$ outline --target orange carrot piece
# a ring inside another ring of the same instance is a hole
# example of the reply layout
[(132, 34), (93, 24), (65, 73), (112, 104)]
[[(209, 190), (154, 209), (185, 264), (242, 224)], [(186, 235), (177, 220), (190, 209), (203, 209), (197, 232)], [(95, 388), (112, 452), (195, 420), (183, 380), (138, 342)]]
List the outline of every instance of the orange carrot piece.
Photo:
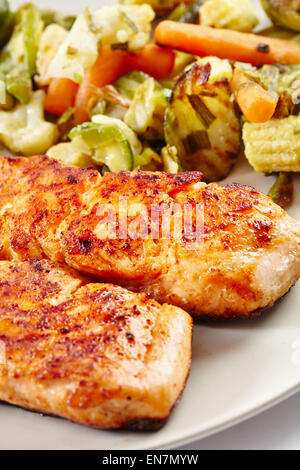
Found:
[(78, 89), (78, 84), (69, 79), (61, 78), (55, 78), (51, 80), (51, 81), (47, 91), (44, 106), (45, 110), (50, 113), (56, 115), (61, 116), (68, 108), (73, 106)]
[(193, 54), (201, 56), (215, 56), (243, 62), (247, 62), (256, 65), (278, 63), (283, 65), (294, 64), (300, 64), (300, 45), (293, 41), (272, 38), (229, 30), (223, 29), (212, 28), (199, 25), (188, 24), (170, 21), (162, 21), (157, 27), (155, 31), (155, 38), (156, 42), (174, 49), (178, 49)]
[(147, 45), (142, 49), (140, 53), (135, 55), (129, 54), (126, 58), (126, 66), (128, 71), (136, 70), (141, 71), (150, 75), (158, 80), (165, 78), (170, 75), (173, 69), (175, 60), (175, 56), (174, 52), (170, 49), (161, 47), (152, 43)]
[(258, 123), (266, 122), (271, 119), (275, 111), (277, 104), (277, 100), (266, 90), (260, 85), (250, 78), (243, 72), (237, 69), (234, 69), (233, 76), (230, 84), (232, 92), (235, 92), (236, 101), (244, 115), (249, 122)]
[(100, 49), (98, 58), (96, 62), (86, 73), (80, 86), (76, 97), (74, 117), (76, 125), (90, 120), (88, 109), (89, 100), (93, 95), (93, 91), (91, 85), (95, 86), (99, 88), (112, 83), (126, 72), (124, 61), (125, 56), (124, 52), (117, 50), (113, 50), (110, 46), (106, 45)]
[(138, 70), (147, 73), (157, 79), (165, 78), (170, 74), (174, 66), (175, 56), (174, 52), (169, 49), (153, 44), (148, 44), (137, 54), (133, 54), (119, 50), (115, 50), (108, 46), (104, 46), (100, 49), (97, 61), (86, 73), (83, 80), (76, 97), (74, 117), (76, 125), (89, 120), (88, 107), (89, 100), (93, 95), (92, 85), (99, 88), (112, 83), (121, 76), (133, 70)]

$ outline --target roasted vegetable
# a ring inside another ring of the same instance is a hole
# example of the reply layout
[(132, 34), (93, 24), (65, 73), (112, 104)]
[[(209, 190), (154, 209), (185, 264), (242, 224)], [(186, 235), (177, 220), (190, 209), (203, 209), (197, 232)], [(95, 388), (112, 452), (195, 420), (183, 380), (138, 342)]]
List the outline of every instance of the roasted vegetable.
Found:
[(140, 85), (144, 83), (147, 78), (150, 76), (140, 71), (133, 71), (123, 76), (116, 81), (114, 85), (118, 91), (122, 96), (128, 100), (132, 101), (134, 97), (136, 90)]
[(99, 44), (103, 45), (126, 44), (130, 50), (134, 51), (139, 50), (149, 41), (151, 30), (151, 23), (155, 16), (153, 11), (149, 5), (144, 4), (140, 6), (130, 5), (126, 6), (116, 5), (107, 6), (93, 12), (87, 8), (84, 13), (78, 16), (72, 28), (67, 37), (49, 66), (48, 73), (49, 77), (62, 78), (68, 78), (79, 83), (82, 81), (86, 71), (97, 62), (99, 48)]
[(0, 54), (0, 71), (5, 78), (6, 90), (10, 95), (14, 97), (22, 104), (27, 104), (31, 98), (32, 86), (32, 77), (36, 70), (36, 62), (37, 50), (41, 34), (42, 27), (42, 23), (38, 9), (32, 5), (28, 4), (18, 10), (14, 30), (12, 35), (9, 41)]
[(245, 32), (252, 32), (254, 28), (258, 25), (258, 20), (255, 14), (252, 6), (249, 0), (206, 0), (200, 9), (200, 23), (205, 26), (210, 26), (218, 28), (225, 28)]
[(272, 199), (273, 201), (284, 209), (290, 207), (293, 201), (294, 192), (294, 188), (291, 175), (288, 173), (279, 173), (279, 174), (274, 184), (271, 188), (268, 194)]
[(76, 127), (70, 132), (69, 136), (72, 140), (72, 144), (76, 147), (78, 151), (91, 157), (92, 161), (97, 165), (106, 165), (112, 171), (133, 170), (133, 154), (131, 146), (123, 130), (122, 124), (117, 126), (115, 122), (111, 122), (110, 118), (103, 120), (101, 115), (101, 120), (103, 124), (96, 122), (91, 122), (85, 123)]
[(0, 141), (13, 152), (18, 154), (27, 155), (43, 154), (54, 144), (58, 137), (58, 132), (56, 124), (44, 121), (44, 103), (45, 95), (44, 91), (40, 90), (33, 93), (30, 102), (25, 105), (18, 104), (12, 111), (0, 111)]
[(51, 114), (58, 116), (62, 116), (69, 108), (74, 106), (75, 102), (76, 95), (77, 95), (79, 86), (74, 82), (68, 79), (58, 78), (60, 79), (52, 79), (47, 90), (46, 97), (44, 105), (45, 111)]
[(278, 99), (258, 83), (250, 76), (239, 69), (235, 68), (230, 84), (231, 90), (234, 94), (235, 99), (239, 106), (243, 114), (248, 121), (258, 123), (266, 122), (273, 117), (276, 109)]
[(99, 114), (92, 117), (92, 122), (102, 125), (106, 126), (110, 126), (114, 127), (120, 131), (128, 142), (134, 154), (140, 154), (142, 151), (142, 145), (133, 130), (128, 127), (124, 122), (119, 119)]
[(168, 19), (172, 21), (179, 21), (182, 16), (186, 13), (187, 9), (187, 5), (183, 2), (181, 2), (174, 8), (168, 16)]
[(36, 70), (36, 59), (37, 51), (42, 29), (42, 23), (38, 9), (32, 5), (28, 4), (18, 10), (16, 18), (16, 22), (13, 33), (9, 41), (0, 54), (0, 71), (5, 74), (10, 74), (14, 76), (21, 75), (31, 79)]
[(167, 103), (168, 90), (165, 89), (151, 77), (148, 77), (144, 82), (137, 87), (133, 99), (129, 108), (125, 115), (125, 123), (138, 134), (149, 140), (162, 140), (164, 136), (163, 125), (165, 109), (166, 109)]
[(249, 162), (257, 172), (263, 172), (267, 173), (278, 172), (300, 172), (300, 141), (299, 137), (300, 127), (300, 116), (290, 116), (283, 119), (274, 119), (262, 124), (246, 123), (243, 128), (243, 139), (245, 147), (245, 155)]
[(282, 118), (299, 113), (300, 93), (300, 65), (290, 66), (268, 65), (259, 68), (251, 67), (249, 64), (235, 63), (235, 70), (241, 71), (258, 83), (273, 96), (278, 101), (274, 115), (275, 118)]
[(210, 56), (201, 58), (197, 58), (197, 63), (200, 67), (210, 63), (211, 69), (209, 79), (210, 82), (215, 82), (221, 80), (226, 80), (230, 81), (232, 77), (233, 71), (232, 67), (230, 63), (227, 59), (219, 59), (218, 57)]
[(30, 79), (25, 77), (19, 76), (13, 77), (15, 76), (8, 76), (6, 80), (6, 89), (9, 94), (18, 100), (21, 104), (25, 104), (29, 103), (31, 96), (32, 88), (32, 84)]
[(140, 135), (150, 140), (159, 140), (164, 138), (163, 127), (164, 115), (167, 103), (167, 100), (171, 93), (171, 91), (161, 86), (161, 84), (148, 75), (142, 72), (134, 71), (122, 77), (115, 82), (115, 86), (121, 95), (128, 100), (130, 105), (128, 110), (125, 115), (124, 119), (127, 125)]
[(49, 149), (47, 153), (50, 157), (63, 161), (68, 164), (79, 166), (88, 166), (92, 165), (101, 166), (101, 172), (138, 169), (149, 170), (161, 170), (163, 166), (161, 157), (151, 148), (147, 146), (143, 148), (141, 143), (137, 138), (134, 132), (123, 122), (117, 119), (102, 115), (93, 116), (92, 121), (76, 127), (68, 134), (72, 141), (56, 145)]
[(15, 14), (11, 12), (7, 0), (0, 0), (0, 48), (1, 48), (6, 44), (10, 37), (13, 31), (15, 22)]
[(41, 16), (39, 11), (33, 4), (28, 4), (21, 8), (19, 12), (20, 16), (20, 24), (24, 46), (24, 50), (26, 69), (30, 79), (36, 71), (36, 63), (37, 53), (43, 25), (41, 20)]
[(72, 165), (82, 167), (89, 167), (94, 165), (92, 161), (91, 156), (84, 153), (72, 142), (63, 142), (65, 143), (60, 143), (52, 147), (47, 151), (47, 155), (51, 158), (62, 161), (68, 165)]
[(261, 0), (262, 5), (270, 19), (277, 25), (297, 31), (300, 31), (300, 0)]
[(228, 174), (238, 156), (240, 147), (240, 124), (231, 95), (227, 78), (213, 82), (209, 80), (212, 68), (210, 64), (202, 66), (195, 64), (181, 76), (175, 86), (173, 93), (166, 110), (165, 119), (165, 138), (168, 145), (176, 147), (180, 166), (185, 170), (199, 170), (203, 172), (205, 181), (220, 180)]

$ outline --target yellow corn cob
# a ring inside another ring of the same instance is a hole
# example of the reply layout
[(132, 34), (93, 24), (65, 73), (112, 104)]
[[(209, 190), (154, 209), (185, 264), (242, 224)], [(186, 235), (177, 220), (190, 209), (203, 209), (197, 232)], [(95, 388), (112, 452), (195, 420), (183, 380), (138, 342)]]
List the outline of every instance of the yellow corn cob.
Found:
[(300, 172), (300, 116), (292, 116), (282, 119), (273, 119), (263, 124), (246, 123), (243, 128), (243, 139), (245, 147), (245, 155), (249, 162), (257, 172), (263, 172), (267, 173), (276, 172)]

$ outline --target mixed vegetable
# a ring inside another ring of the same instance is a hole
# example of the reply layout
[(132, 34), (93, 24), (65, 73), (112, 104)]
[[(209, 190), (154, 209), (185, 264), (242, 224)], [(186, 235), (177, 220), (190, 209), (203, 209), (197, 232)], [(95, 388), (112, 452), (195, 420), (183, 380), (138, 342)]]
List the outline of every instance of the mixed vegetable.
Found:
[(7, 0), (0, 0), (0, 142), (11, 153), (27, 155), (46, 153), (52, 157), (77, 166), (96, 166), (101, 172), (140, 169), (174, 172), (200, 170), (207, 182), (220, 180), (228, 175), (242, 151), (255, 171), (279, 174), (269, 194), (277, 202), (285, 207), (291, 202), (293, 193), (292, 173), (300, 171), (300, 40), (300, 2), (296, 0), (262, 0), (262, 5), (274, 23), (273, 27), (259, 34), (254, 32), (258, 22), (250, 0), (119, 0), (118, 4), (104, 7), (96, 11), (87, 8), (77, 17), (69, 16), (50, 10), (41, 10), (33, 4), (27, 4), (12, 13)]

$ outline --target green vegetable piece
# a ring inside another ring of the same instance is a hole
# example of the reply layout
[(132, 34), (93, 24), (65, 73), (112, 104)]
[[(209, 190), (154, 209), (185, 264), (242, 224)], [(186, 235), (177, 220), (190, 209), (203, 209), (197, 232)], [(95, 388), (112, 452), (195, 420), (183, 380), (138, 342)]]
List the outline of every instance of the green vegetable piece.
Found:
[(160, 140), (164, 138), (163, 127), (164, 115), (167, 104), (167, 96), (164, 90), (159, 83), (155, 81), (152, 77), (148, 77), (142, 84), (137, 87), (131, 104), (125, 116), (125, 123), (140, 135), (149, 140)]
[(8, 93), (14, 97), (22, 104), (26, 104), (30, 101), (32, 89), (32, 85), (31, 80), (24, 77), (16, 76), (18, 77), (11, 77), (7, 78), (6, 88)]
[[(9, 41), (1, 52), (0, 57), (0, 72), (4, 74), (6, 78), (11, 77), (20, 77), (24, 80), (25, 76), (30, 81), (36, 69), (36, 56), (40, 37), (42, 29), (42, 24), (39, 12), (33, 5), (28, 4), (18, 10), (16, 17), (13, 33)], [(18, 90), (17, 93), (24, 97), (24, 89), (21, 94)]]
[(225, 67), (224, 77), (216, 81), (211, 81), (210, 76), (212, 68), (210, 64), (200, 66), (196, 63), (188, 71), (181, 75), (176, 84), (166, 109), (164, 130), (166, 143), (171, 147), (176, 147), (178, 158), (178, 163), (183, 170), (188, 171), (197, 170), (202, 172), (206, 182), (219, 180), (227, 176), (239, 154), (240, 148), (240, 122), (234, 104), (231, 99), (231, 93), (229, 87), (227, 75), (227, 67)]
[(117, 90), (122, 96), (131, 101), (134, 97), (137, 87), (145, 82), (150, 76), (142, 72), (137, 71), (133, 71), (125, 75), (116, 81), (114, 85)]
[(179, 3), (171, 13), (169, 14), (168, 19), (168, 20), (175, 21), (179, 21), (182, 16), (186, 13), (188, 7), (187, 7), (185, 3)]
[(124, 170), (133, 170), (133, 155), (131, 147), (124, 135), (117, 127), (109, 125), (105, 125), (94, 123), (85, 123), (76, 127), (70, 132), (69, 136), (76, 146), (81, 148), (84, 153), (90, 155), (95, 164), (108, 166), (110, 170), (116, 172)]
[(28, 76), (31, 78), (36, 71), (36, 61), (41, 30), (41, 16), (39, 11), (33, 4), (29, 4), (20, 9), (21, 21), (21, 27), (23, 38), (25, 50), (25, 59)]
[(267, 14), (270, 18), (274, 24), (290, 29), (297, 31), (300, 31), (300, 4), (298, 0), (261, 0), (262, 5)]
[(278, 176), (274, 184), (270, 189), (268, 195), (275, 203), (279, 205), (283, 208), (286, 209), (291, 206), (293, 201), (294, 191), (294, 187), (292, 182), (292, 178), (290, 174), (281, 172)]
[(57, 123), (58, 125), (62, 125), (67, 123), (73, 115), (74, 113), (74, 109), (73, 107), (69, 107), (62, 115), (59, 119)]

